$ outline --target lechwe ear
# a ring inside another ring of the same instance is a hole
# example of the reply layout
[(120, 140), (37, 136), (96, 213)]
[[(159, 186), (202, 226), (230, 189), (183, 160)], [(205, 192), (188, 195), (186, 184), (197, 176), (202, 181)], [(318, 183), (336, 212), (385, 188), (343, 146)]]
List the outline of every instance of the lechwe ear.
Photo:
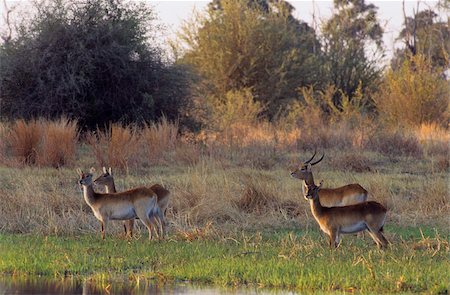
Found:
[(82, 176), (83, 174), (82, 170), (79, 168), (77, 168), (76, 171), (79, 176)]
[(111, 176), (112, 174), (112, 169), (113, 168), (109, 167), (108, 171)]
[(104, 174), (108, 173), (107, 168), (104, 166), (102, 167), (103, 171)]

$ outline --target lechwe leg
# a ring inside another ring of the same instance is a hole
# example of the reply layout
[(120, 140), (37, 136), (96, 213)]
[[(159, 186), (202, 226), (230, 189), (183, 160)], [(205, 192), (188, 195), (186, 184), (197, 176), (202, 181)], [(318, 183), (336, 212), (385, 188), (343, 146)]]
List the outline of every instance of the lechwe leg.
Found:
[(129, 219), (131, 220), (126, 220), (124, 223), (125, 232), (127, 236), (132, 237), (133, 237), (133, 231), (134, 223), (134, 219)]
[(152, 238), (152, 220), (154, 217), (155, 212), (154, 214), (155, 207), (157, 207), (157, 201), (156, 197), (152, 197), (154, 198), (145, 199), (139, 202), (140, 203), (136, 205), (136, 213), (139, 218), (144, 224), (147, 228), (149, 232), (149, 240), (153, 239)]
[(161, 209), (157, 204), (153, 210), (153, 215), (152, 222), (155, 226), (155, 231), (158, 238), (164, 238), (165, 232), (164, 225), (165, 219), (164, 221), (164, 216)]
[(102, 239), (105, 239), (105, 235), (107, 226), (107, 220), (103, 219), (105, 220), (100, 220), (101, 226), (101, 233)]
[(332, 249), (337, 248), (336, 239), (338, 238), (338, 234), (339, 235), (337, 230), (333, 229), (332, 229), (329, 234), (329, 239), (330, 237), (329, 242), (331, 250)]
[(370, 235), (375, 242), (379, 248), (383, 248), (387, 247), (388, 243), (387, 239), (384, 236), (381, 232), (380, 229), (376, 230), (372, 227), (368, 226), (368, 230)]

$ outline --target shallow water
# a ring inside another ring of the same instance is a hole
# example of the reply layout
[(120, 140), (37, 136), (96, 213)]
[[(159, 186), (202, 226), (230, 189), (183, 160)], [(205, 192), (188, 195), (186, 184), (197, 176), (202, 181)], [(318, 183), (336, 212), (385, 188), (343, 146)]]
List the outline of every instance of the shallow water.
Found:
[(120, 280), (110, 281), (99, 283), (88, 280), (66, 279), (52, 279), (40, 277), (19, 278), (6, 276), (0, 277), (0, 294), (198, 294), (196, 295), (212, 294), (293, 294), (290, 292), (284, 292), (280, 290), (274, 291), (263, 290), (255, 288), (220, 288), (209, 286), (194, 285), (189, 283), (179, 282), (175, 284), (167, 284), (159, 285), (153, 281), (149, 280)]

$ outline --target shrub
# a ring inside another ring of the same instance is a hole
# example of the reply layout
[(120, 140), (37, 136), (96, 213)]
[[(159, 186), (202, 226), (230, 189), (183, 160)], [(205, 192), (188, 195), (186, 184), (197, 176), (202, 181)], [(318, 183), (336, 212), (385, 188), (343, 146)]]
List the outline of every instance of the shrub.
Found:
[(209, 102), (211, 110), (211, 122), (213, 126), (220, 130), (227, 131), (233, 126), (239, 127), (239, 126), (252, 124), (256, 123), (258, 116), (263, 110), (261, 103), (255, 101), (251, 89), (247, 88), (240, 90), (233, 90), (226, 93), (224, 97), (216, 98), (210, 98)]
[[(96, 0), (78, 1), (58, 0), (56, 1), (34, 1), (36, 14), (29, 20), (11, 26), (19, 28), (12, 39), (0, 46), (0, 100), (1, 116), (10, 119), (22, 118), (29, 119), (41, 116), (48, 118), (59, 118), (62, 114), (77, 119), (83, 128), (95, 129), (98, 125), (102, 126), (110, 122), (152, 121), (164, 114), (172, 119), (177, 118), (188, 90), (185, 72), (182, 67), (173, 66), (163, 61), (163, 49), (157, 46), (158, 31), (162, 29), (155, 21), (157, 16), (147, 4), (118, 0)], [(20, 17), (11, 19), (25, 19)]]
[(405, 59), (401, 67), (397, 71), (390, 70), (387, 74), (378, 94), (374, 98), (378, 110), (380, 114), (381, 119), (393, 125), (413, 126), (417, 126), (423, 123), (431, 123), (446, 124), (448, 120), (448, 99), (450, 95), (450, 87), (447, 80), (443, 79), (439, 71), (433, 68), (431, 62), (422, 55), (416, 55)]
[(373, 150), (377, 151), (390, 157), (399, 156), (413, 156), (419, 158), (423, 156), (423, 150), (419, 142), (416, 137), (401, 130), (397, 130), (393, 131), (382, 131), (377, 133), (371, 140), (368, 145)]

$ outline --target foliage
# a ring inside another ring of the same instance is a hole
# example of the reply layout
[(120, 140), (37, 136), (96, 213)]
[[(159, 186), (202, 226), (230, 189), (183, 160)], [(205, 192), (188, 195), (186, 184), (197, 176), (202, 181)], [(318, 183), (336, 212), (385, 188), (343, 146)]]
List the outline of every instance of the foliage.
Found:
[(291, 10), (285, 2), (270, 2), (271, 5), (250, 5), (251, 1), (239, 0), (225, 0), (213, 2), (221, 5), (212, 5), (204, 14), (197, 14), (193, 20), (185, 24), (180, 33), (177, 48), (182, 49), (179, 55), (179, 63), (187, 64), (200, 74), (203, 79), (199, 86), (198, 96), (202, 99), (212, 96), (223, 97), (230, 91), (248, 88), (252, 90), (255, 100), (267, 107), (264, 113), (271, 118), (283, 107), (296, 96), (296, 88), (315, 83), (321, 78), (317, 65), (320, 48), (314, 32), (307, 24), (294, 19), (291, 14)]
[(431, 61), (432, 66), (437, 70), (443, 70), (447, 69), (450, 62), (449, 54), (450, 50), (450, 32), (447, 21), (438, 19), (438, 15), (432, 9), (427, 9), (421, 11), (415, 12), (413, 16), (405, 16), (403, 28), (397, 39), (405, 43), (405, 47), (397, 50), (392, 61), (392, 65), (394, 69), (401, 67), (403, 62), (408, 56), (410, 54), (414, 55), (419, 54), (424, 55), (427, 59)]
[(382, 119), (395, 125), (412, 126), (418, 126), (423, 123), (436, 123), (446, 125), (449, 118), (448, 99), (450, 96), (450, 87), (448, 83), (441, 75), (441, 71), (437, 70), (433, 67), (432, 62), (423, 55), (418, 54), (405, 59), (401, 67), (396, 70), (389, 70), (386, 75), (384, 82), (375, 98), (376, 105)]
[(121, 0), (90, 0), (81, 2), (59, 1), (39, 1), (35, 3), (36, 14), (31, 20), (19, 24), (14, 38), (4, 43), (0, 48), (0, 109), (2, 118), (21, 118), (28, 119), (40, 116), (55, 118), (65, 115), (71, 118), (77, 118), (83, 127), (93, 128), (97, 125), (102, 126), (111, 121), (121, 121), (125, 122), (154, 120), (164, 113), (171, 119), (176, 118), (188, 90), (186, 76), (181, 68), (164, 63), (162, 50), (157, 45), (157, 35), (161, 27), (155, 22), (156, 16), (147, 5), (135, 3), (125, 3)]
[(263, 109), (261, 103), (255, 101), (250, 89), (248, 88), (241, 90), (234, 90), (227, 92), (223, 98), (210, 98), (211, 108), (212, 112), (211, 117), (212, 127), (216, 127), (220, 130), (224, 130), (233, 125), (248, 124), (252, 124), (256, 123), (258, 117), (261, 113)]
[(335, 0), (334, 3), (336, 11), (330, 19), (326, 21), (322, 30), (324, 47), (325, 63), (325, 73), (328, 77), (329, 84), (340, 90), (333, 95), (333, 101), (336, 107), (341, 107), (346, 96), (348, 98), (354, 97), (356, 92), (359, 91), (365, 95), (376, 88), (380, 78), (382, 69), (378, 66), (382, 56), (382, 50), (381, 50), (383, 30), (377, 19), (377, 7), (372, 4), (366, 4), (364, 0)]

